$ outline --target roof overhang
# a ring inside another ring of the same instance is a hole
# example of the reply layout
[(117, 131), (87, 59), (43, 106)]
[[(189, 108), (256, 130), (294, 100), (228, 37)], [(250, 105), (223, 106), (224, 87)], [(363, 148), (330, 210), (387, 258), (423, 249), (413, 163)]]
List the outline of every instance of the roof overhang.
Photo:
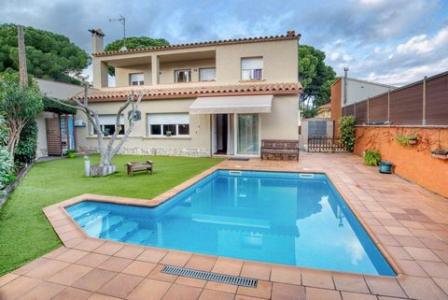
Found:
[(255, 95), (251, 96), (232, 96), (210, 97), (197, 97), (190, 107), (190, 114), (216, 114), (239, 113), (271, 113), (273, 95)]

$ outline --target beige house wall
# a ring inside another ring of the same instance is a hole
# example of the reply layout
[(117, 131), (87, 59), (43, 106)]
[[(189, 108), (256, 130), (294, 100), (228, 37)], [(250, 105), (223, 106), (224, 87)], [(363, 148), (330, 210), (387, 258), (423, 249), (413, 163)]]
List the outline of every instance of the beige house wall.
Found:
[[(159, 84), (174, 84), (174, 74), (175, 70), (186, 69), (191, 69), (191, 82), (199, 82), (199, 68), (215, 68), (215, 59), (205, 59), (203, 60), (184, 61), (165, 63), (160, 63), (160, 67)], [(180, 85), (184, 85), (188, 86), (189, 83), (179, 83)]]
[(137, 65), (135, 66), (115, 68), (115, 86), (118, 87), (125, 87), (130, 86), (130, 74), (137, 73), (143, 73), (144, 75), (144, 81), (145, 85), (150, 84), (151, 84), (152, 79), (151, 72), (151, 66), (152, 65), (149, 64), (145, 65)]
[[(173, 136), (169, 137), (151, 137), (148, 135), (147, 120), (147, 114), (154, 113), (188, 113), (190, 105), (196, 100), (192, 98), (193, 99), (145, 101), (141, 103), (139, 108), (142, 113), (142, 120), (136, 123), (134, 130), (129, 139), (125, 144), (121, 152), (128, 154), (148, 154), (186, 156), (209, 156), (211, 151), (211, 136), (210, 115), (189, 115), (190, 123), (190, 136), (186, 137)], [(260, 114), (260, 139), (298, 139), (297, 124), (297, 118), (298, 102), (296, 97), (292, 96), (281, 96), (273, 98), (272, 112)], [(77, 128), (77, 133), (78, 149), (81, 151), (97, 151), (97, 146), (96, 136), (91, 135), (92, 131), (90, 125), (83, 128)], [(114, 114), (118, 109), (121, 103), (106, 103), (102, 104), (91, 104), (92, 109), (98, 110), (101, 114)], [(77, 119), (81, 118), (86, 122), (84, 115), (77, 114)], [(127, 111), (125, 111), (125, 116), (127, 116)]]

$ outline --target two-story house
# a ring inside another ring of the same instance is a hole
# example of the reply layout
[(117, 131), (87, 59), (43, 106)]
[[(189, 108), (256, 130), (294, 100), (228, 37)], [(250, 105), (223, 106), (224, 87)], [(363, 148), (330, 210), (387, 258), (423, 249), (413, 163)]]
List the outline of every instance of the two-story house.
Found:
[[(139, 108), (143, 119), (136, 125), (129, 139), (121, 150), (125, 153), (171, 155), (205, 156), (216, 155), (259, 156), (261, 139), (277, 139), (298, 140), (298, 95), (301, 89), (298, 79), (297, 55), (299, 35), (290, 30), (287, 35), (214, 41), (118, 51), (103, 52), (103, 33), (99, 30), (91, 30), (93, 49), (93, 90), (88, 96), (89, 105), (99, 112), (102, 129), (108, 134), (118, 130), (123, 134), (127, 128), (126, 111), (123, 115), (120, 128), (116, 128), (113, 116), (130, 91), (143, 90), (144, 96)], [(95, 133), (90, 125), (77, 130), (79, 150), (96, 150)], [(115, 71), (115, 87), (108, 86), (108, 70), (112, 66)]]

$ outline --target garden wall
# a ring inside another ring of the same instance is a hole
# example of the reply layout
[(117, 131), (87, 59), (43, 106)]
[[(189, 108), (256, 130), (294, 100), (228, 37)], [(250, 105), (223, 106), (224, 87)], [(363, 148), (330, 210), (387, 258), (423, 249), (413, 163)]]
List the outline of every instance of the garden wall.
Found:
[[(430, 190), (443, 196), (448, 197), (448, 160), (443, 160), (432, 157), (431, 151), (438, 148), (448, 149), (448, 128), (426, 127), (412, 127), (376, 126), (368, 125), (370, 126), (357, 126), (356, 131), (356, 138), (355, 153), (361, 156), (366, 149), (375, 149), (380, 151), (383, 160), (390, 160), (395, 166), (395, 173)], [(396, 135), (410, 135), (416, 133), (419, 137), (419, 141), (417, 145), (409, 146), (402, 146), (396, 140)]]

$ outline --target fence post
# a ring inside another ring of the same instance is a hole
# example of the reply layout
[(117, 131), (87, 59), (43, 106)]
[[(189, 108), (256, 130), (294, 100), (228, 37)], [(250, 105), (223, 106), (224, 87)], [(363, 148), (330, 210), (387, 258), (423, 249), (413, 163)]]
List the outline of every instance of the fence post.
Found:
[(426, 98), (427, 80), (427, 76), (425, 76), (423, 80), (423, 84), (422, 107), (422, 125), (426, 125)]
[(387, 96), (387, 123), (390, 124), (390, 89), (388, 89)]

